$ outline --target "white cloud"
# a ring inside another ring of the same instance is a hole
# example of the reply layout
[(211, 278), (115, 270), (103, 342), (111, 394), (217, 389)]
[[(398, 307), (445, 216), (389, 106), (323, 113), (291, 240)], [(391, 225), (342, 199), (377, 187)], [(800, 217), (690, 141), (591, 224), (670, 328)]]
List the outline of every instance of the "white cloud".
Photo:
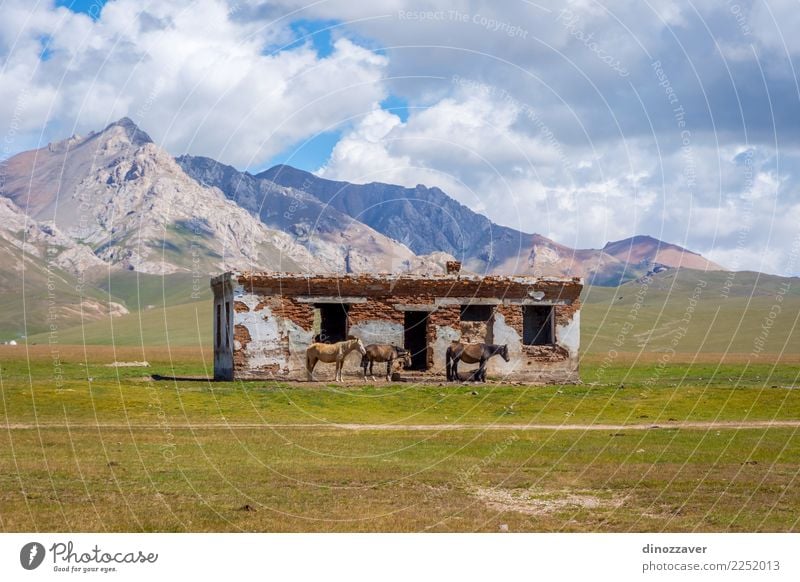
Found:
[(402, 128), (402, 123), (399, 117), (377, 107), (364, 117), (356, 127), (337, 142), (326, 165), (317, 172), (321, 175), (333, 179), (345, 178), (355, 182), (388, 181), (407, 184), (407, 172), (411, 164), (410, 158), (402, 156), (396, 157), (391, 155), (383, 141), (396, 128)]
[[(285, 20), (280, 23), (235, 18), (229, 6), (220, 0), (202, 0), (151, 4), (144, 7), (132, 0), (109, 1), (97, 22), (62, 8), (38, 7), (19, 0), (4, 3), (0, 38), (5, 66), (0, 72), (0, 92), (5, 106), (0, 107), (0, 123), (9, 128), (15, 123), (20, 139), (18, 151), (38, 138), (38, 131), (23, 142), (22, 132), (39, 130), (49, 121), (53, 121), (44, 139), (56, 139), (75, 131), (80, 133), (99, 128), (124, 115), (130, 116), (170, 151), (209, 155), (240, 166), (258, 165), (297, 141), (326, 130), (353, 115), (361, 114), (386, 95), (383, 81), (387, 59), (342, 37), (336, 41), (331, 54), (321, 58), (309, 44), (270, 54), (271, 50), (293, 39)], [(39, 62), (43, 38), (50, 38), (50, 59)], [(14, 121), (14, 102), (21, 101)]]
[[(411, 114), (405, 124), (396, 116), (376, 108), (336, 145), (329, 161), (319, 172), (326, 177), (357, 182), (384, 181), (413, 186), (419, 183), (438, 186), (463, 203), (499, 223), (529, 232), (535, 231), (575, 248), (602, 247), (606, 242), (645, 233), (699, 252), (727, 266), (785, 273), (788, 248), (800, 214), (800, 201), (796, 200), (797, 182), (790, 174), (776, 175), (776, 153), (765, 146), (730, 145), (713, 148), (709, 136), (695, 135), (690, 156), (680, 149), (656, 150), (652, 140), (638, 138), (603, 144), (600, 155), (594, 144), (570, 146), (519, 129), (526, 111), (488, 91), (466, 91)], [(798, 161), (784, 151), (782, 166), (795, 167)], [(694, 183), (686, 183), (689, 169)]]
[(796, 33), (800, 24), (800, 16), (796, 2), (786, 1), (774, 1), (770, 2), (754, 2), (750, 5), (746, 4), (740, 6), (736, 14), (730, 14), (736, 18), (743, 31), (757, 40), (764, 47), (786, 55), (797, 55), (800, 51), (800, 39)]
[(477, 210), (502, 199), (509, 212), (504, 217), (493, 216), (506, 224), (519, 215), (514, 203), (514, 185), (540, 173), (550, 176), (559, 172), (561, 160), (555, 147), (539, 137), (531, 136), (514, 128), (522, 113), (517, 105), (483, 92), (459, 91), (459, 98), (445, 98), (427, 109), (417, 111), (403, 124), (396, 115), (377, 109), (368, 115), (336, 145), (329, 161), (319, 172), (325, 177), (362, 182), (381, 180), (412, 186), (421, 183), (438, 186), (462, 202)]
[(463, 89), (457, 97), (443, 99), (429, 108), (413, 113), (405, 124), (398, 117), (380, 110), (374, 111), (336, 145), (329, 161), (319, 172), (326, 177), (364, 183), (377, 180), (399, 183), (411, 187), (420, 183), (441, 188), (464, 204), (502, 224), (530, 232), (535, 230), (567, 244), (595, 245), (605, 236), (630, 236), (635, 222), (621, 219), (622, 228), (613, 227), (614, 220), (627, 205), (633, 214), (654, 202), (654, 195), (639, 195), (633, 204), (626, 203), (630, 194), (645, 174), (604, 175), (593, 170), (573, 172), (579, 160), (570, 160), (557, 139), (541, 127), (537, 136), (519, 128), (533, 114), (501, 95), (482, 90)]

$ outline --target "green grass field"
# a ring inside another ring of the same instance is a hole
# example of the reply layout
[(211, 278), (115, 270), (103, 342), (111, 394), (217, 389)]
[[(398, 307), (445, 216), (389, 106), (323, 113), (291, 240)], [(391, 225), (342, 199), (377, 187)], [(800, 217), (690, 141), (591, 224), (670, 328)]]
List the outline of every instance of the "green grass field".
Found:
[[(659, 372), (657, 384), (647, 383), (658, 368), (657, 357), (621, 360), (605, 368), (603, 382), (573, 386), (515, 387), (496, 385), (289, 385), (261, 382), (154, 381), (150, 375), (201, 376), (210, 370), (193, 348), (59, 347), (56, 368), (50, 346), (1, 347), (2, 394), (0, 450), (0, 530), (9, 531), (495, 531), (504, 523), (510, 531), (797, 531), (800, 527), (800, 438), (798, 434), (800, 357), (748, 364), (737, 360), (674, 361)], [(603, 358), (588, 356), (583, 363), (583, 376), (596, 376)], [(148, 359), (150, 368), (112, 368), (104, 363)]]
[(800, 280), (746, 272), (734, 273), (680, 270), (664, 272), (646, 281), (632, 281), (617, 288), (589, 287), (584, 289), (581, 328), (583, 353), (603, 353), (613, 348), (619, 351), (648, 353), (672, 349), (680, 353), (748, 354), (755, 351), (771, 354), (800, 354)]
[[(800, 531), (800, 347), (800, 287), (795, 280), (760, 275), (672, 271), (614, 288), (588, 287), (583, 294), (581, 384), (566, 386), (363, 384), (336, 385), (153, 379), (152, 375), (199, 379), (212, 374), (210, 301), (193, 301), (191, 276), (160, 277), (120, 273), (98, 286), (133, 310), (130, 315), (75, 325), (74, 319), (60, 321), (56, 333), (30, 336), (28, 345), (0, 346), (0, 531), (497, 531), (503, 523), (512, 531)], [(107, 367), (113, 361), (144, 361), (151, 367)]]

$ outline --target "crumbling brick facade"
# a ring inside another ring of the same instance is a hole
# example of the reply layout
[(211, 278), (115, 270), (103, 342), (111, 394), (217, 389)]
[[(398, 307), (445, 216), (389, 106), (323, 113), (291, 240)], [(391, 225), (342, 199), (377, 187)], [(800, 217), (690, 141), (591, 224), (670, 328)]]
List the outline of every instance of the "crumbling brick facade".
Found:
[[(509, 345), (510, 362), (492, 357), (487, 368), (490, 379), (534, 383), (578, 381), (578, 363), (581, 280), (577, 278), (477, 276), (463, 274), (454, 269), (450, 274), (437, 276), (405, 275), (336, 275), (320, 276), (274, 273), (226, 273), (211, 280), (214, 297), (214, 327), (215, 377), (219, 379), (259, 378), (297, 380), (305, 379), (305, 349), (315, 340), (335, 342), (353, 334), (365, 343), (386, 343), (404, 347), (412, 352), (412, 366), (400, 374), (412, 377), (444, 376), (446, 348), (454, 341)], [(357, 375), (359, 355), (353, 352), (345, 364), (345, 375)], [(324, 379), (327, 368), (323, 363), (315, 372)], [(461, 365), (464, 373), (476, 366)]]

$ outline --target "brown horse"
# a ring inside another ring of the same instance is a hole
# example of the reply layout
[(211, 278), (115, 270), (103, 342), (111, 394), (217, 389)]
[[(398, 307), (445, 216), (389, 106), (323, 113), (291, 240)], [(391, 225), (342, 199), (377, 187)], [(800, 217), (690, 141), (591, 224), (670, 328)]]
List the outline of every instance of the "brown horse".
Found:
[(398, 359), (402, 360), (403, 365), (407, 367), (411, 365), (411, 357), (408, 351), (402, 348), (387, 344), (371, 344), (366, 347), (366, 353), (362, 356), (361, 365), (364, 375), (365, 381), (367, 376), (367, 367), (369, 366), (370, 377), (374, 380), (373, 369), (374, 362), (386, 362), (386, 380), (391, 381), (391, 371), (394, 360)]
[(506, 362), (510, 361), (507, 345), (482, 344), (465, 344), (457, 342), (453, 342), (446, 352), (446, 372), (448, 381), (460, 381), (457, 368), (460, 361), (469, 364), (479, 363), (479, 367), (471, 376), (477, 381), (486, 382), (486, 364), (490, 358), (496, 355), (500, 355)]
[(347, 340), (338, 342), (333, 344), (315, 343), (310, 344), (306, 351), (307, 380), (313, 381), (313, 371), (318, 361), (325, 363), (336, 363), (335, 381), (342, 382), (342, 370), (345, 358), (351, 352), (356, 349), (360, 352), (362, 356), (366, 353), (365, 347), (360, 339), (350, 336)]

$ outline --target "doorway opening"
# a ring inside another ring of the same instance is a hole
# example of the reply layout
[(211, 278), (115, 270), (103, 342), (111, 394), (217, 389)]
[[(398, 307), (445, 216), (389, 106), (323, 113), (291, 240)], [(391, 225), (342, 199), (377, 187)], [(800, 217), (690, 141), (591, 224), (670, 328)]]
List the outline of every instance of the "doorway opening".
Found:
[(423, 371), (428, 369), (428, 319), (429, 313), (425, 311), (406, 311), (404, 322), (404, 343), (405, 349), (411, 353), (411, 366), (407, 369)]

